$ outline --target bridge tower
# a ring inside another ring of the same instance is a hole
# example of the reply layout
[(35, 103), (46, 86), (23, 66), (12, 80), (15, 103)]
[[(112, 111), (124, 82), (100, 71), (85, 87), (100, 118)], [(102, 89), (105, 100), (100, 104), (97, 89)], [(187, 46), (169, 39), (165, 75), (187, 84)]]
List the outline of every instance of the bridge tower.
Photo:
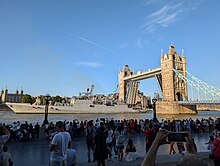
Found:
[(118, 78), (119, 94), (119, 101), (125, 101), (126, 89), (127, 88), (126, 83), (124, 80), (124, 77), (128, 76), (132, 73), (131, 72), (128, 65), (126, 64), (121, 71), (118, 72)]
[(187, 86), (186, 82), (185, 82), (181, 79), (173, 72), (173, 68), (179, 71), (182, 75), (186, 76), (186, 58), (184, 54), (184, 52), (182, 49), (182, 54), (181, 56), (177, 53), (173, 44), (172, 43), (169, 47), (169, 49), (168, 54), (161, 52), (161, 73), (162, 85), (161, 89), (162, 89), (163, 100), (166, 101), (179, 101), (188, 100)]

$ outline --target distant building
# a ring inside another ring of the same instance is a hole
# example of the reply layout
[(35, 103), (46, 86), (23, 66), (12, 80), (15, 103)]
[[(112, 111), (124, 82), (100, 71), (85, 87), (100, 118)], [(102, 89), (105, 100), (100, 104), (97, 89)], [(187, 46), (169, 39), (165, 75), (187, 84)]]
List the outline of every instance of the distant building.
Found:
[(2, 103), (10, 102), (13, 103), (22, 103), (23, 91), (23, 90), (20, 91), (20, 95), (18, 90), (15, 90), (17, 91), (13, 94), (14, 93), (8, 93), (8, 89), (6, 87), (6, 89), (1, 91), (1, 95), (0, 98)]

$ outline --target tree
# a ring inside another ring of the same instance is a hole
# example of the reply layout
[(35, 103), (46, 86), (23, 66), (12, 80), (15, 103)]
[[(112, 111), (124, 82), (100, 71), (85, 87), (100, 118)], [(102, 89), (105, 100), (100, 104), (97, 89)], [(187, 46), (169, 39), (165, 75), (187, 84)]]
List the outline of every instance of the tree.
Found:
[(31, 104), (35, 102), (34, 100), (35, 99), (30, 96), (31, 95), (25, 94), (22, 98), (22, 102), (25, 103), (30, 103)]
[(52, 96), (51, 99), (51, 104), (53, 105), (57, 102), (61, 102), (62, 100), (63, 99), (59, 96)]

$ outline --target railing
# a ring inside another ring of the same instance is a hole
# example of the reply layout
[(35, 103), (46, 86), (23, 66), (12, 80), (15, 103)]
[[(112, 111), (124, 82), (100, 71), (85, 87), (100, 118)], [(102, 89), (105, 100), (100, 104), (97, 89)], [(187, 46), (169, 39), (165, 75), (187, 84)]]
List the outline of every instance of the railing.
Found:
[(190, 100), (188, 101), (178, 101), (178, 104), (220, 104), (220, 100)]

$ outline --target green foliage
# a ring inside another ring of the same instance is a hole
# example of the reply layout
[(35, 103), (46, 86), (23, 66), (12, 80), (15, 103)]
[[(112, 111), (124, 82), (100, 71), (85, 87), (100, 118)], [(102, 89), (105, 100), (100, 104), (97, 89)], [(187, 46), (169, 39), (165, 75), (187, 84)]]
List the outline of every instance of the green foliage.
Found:
[(27, 94), (24, 94), (22, 98), (22, 102), (25, 103), (30, 103), (31, 104), (35, 102), (34, 98)]
[(61, 102), (62, 101), (62, 97), (58, 96), (52, 96), (51, 99), (51, 104), (54, 105), (56, 101), (57, 102)]
[(46, 103), (45, 97), (44, 96), (40, 96), (42, 106), (43, 105), (47, 104)]

